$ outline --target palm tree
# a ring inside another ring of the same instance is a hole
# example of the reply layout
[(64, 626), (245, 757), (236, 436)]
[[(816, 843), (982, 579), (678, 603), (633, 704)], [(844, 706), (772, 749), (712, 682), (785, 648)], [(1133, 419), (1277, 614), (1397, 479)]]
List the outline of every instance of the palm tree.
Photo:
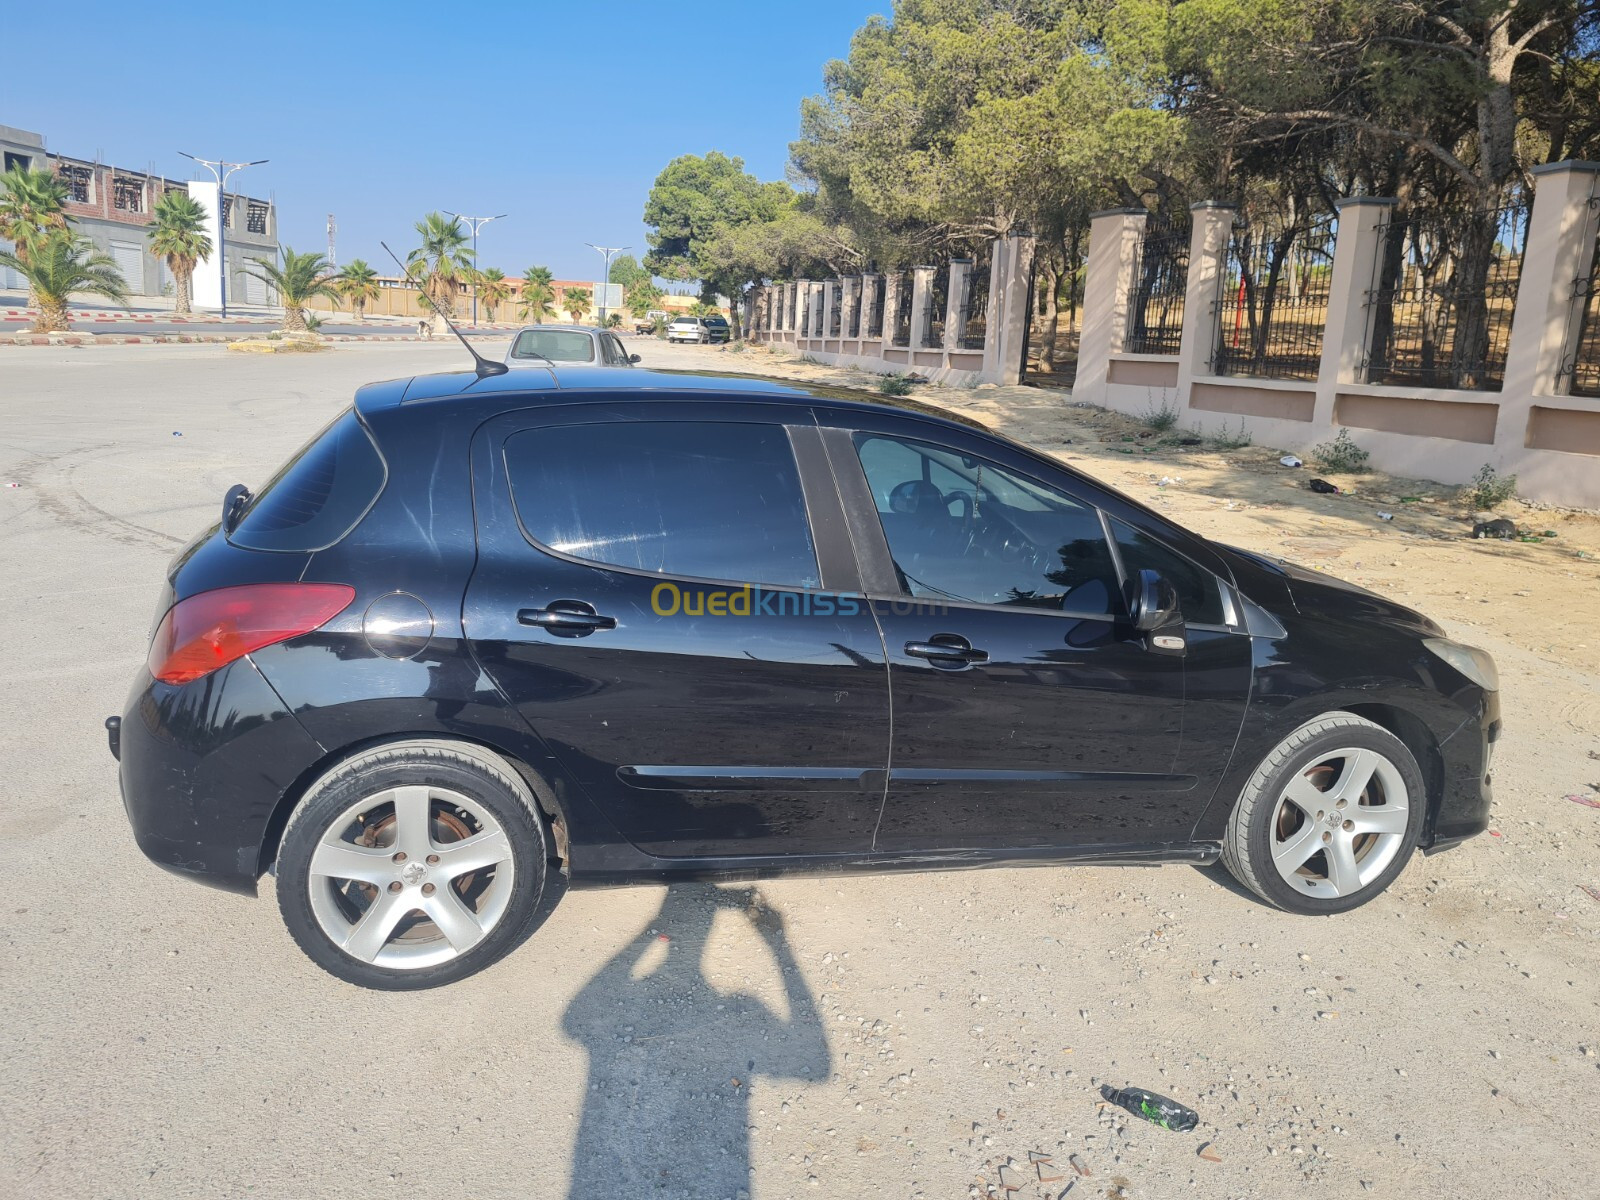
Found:
[[(25, 263), (34, 244), (53, 232), (66, 231), (69, 221), (63, 209), (68, 195), (66, 184), (53, 171), (15, 166), (0, 176), (0, 237), (14, 244), (12, 254)], [(39, 296), (30, 288), (30, 307), (39, 307)]]
[(473, 266), (473, 251), (468, 248), (469, 236), (459, 220), (432, 211), (414, 226), (423, 243), (407, 256), (407, 265), (417, 267), (424, 293), (432, 308), (447, 317), (454, 317), (454, 299), (461, 281), (469, 277)]
[(257, 258), (252, 260), (259, 265), (259, 270), (246, 270), (247, 275), (264, 281), (277, 292), (284, 309), (283, 332), (308, 332), (303, 308), (312, 299), (319, 297), (335, 297), (336, 291), (333, 282), (325, 273), (328, 266), (325, 257), (314, 252), (296, 254), (287, 244), (282, 247), (282, 266), (277, 266), (267, 259)]
[(533, 266), (526, 269), (522, 277), (523, 283), (520, 312), (525, 320), (531, 316), (536, 324), (541, 324), (544, 317), (554, 315), (552, 273), (548, 267)]
[(496, 310), (510, 296), (511, 288), (504, 274), (500, 269), (491, 267), (483, 270), (478, 274), (476, 280), (481, 301), (487, 311), (489, 321), (494, 322)]
[(333, 280), (334, 287), (351, 305), (358, 322), (364, 321), (364, 310), (367, 304), (377, 299), (380, 293), (376, 271), (363, 260), (358, 258), (351, 261), (341, 268)]
[(573, 288), (566, 291), (562, 303), (562, 308), (576, 321), (588, 312), (591, 304), (591, 292), (585, 288)]
[(37, 332), (63, 331), (71, 327), (67, 300), (72, 292), (85, 292), (105, 297), (119, 304), (125, 303), (127, 291), (126, 283), (111, 257), (98, 251), (88, 239), (75, 237), (65, 229), (56, 228), (18, 244), (14, 252), (0, 252), (0, 265), (15, 269), (26, 278), (39, 311), (32, 328)]
[(152, 253), (164, 258), (173, 276), (176, 288), (175, 313), (184, 314), (192, 312), (191, 297), (191, 281), (196, 262), (208, 260), (214, 247), (203, 228), (206, 217), (206, 210), (186, 192), (173, 190), (163, 193), (152, 209), (154, 219), (147, 232)]

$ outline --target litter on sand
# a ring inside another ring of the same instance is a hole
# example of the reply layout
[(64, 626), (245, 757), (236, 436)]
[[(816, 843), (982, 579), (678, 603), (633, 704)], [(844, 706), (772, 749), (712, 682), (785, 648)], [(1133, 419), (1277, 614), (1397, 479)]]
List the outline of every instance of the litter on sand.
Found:
[(1105, 1100), (1168, 1130), (1182, 1132), (1193, 1130), (1199, 1124), (1199, 1116), (1195, 1111), (1170, 1098), (1139, 1088), (1118, 1089), (1103, 1084), (1100, 1091)]
[(1307, 483), (1307, 487), (1314, 492), (1320, 494), (1341, 494), (1342, 489), (1320, 478), (1312, 478)]
[(1474, 539), (1509, 539), (1518, 537), (1520, 532), (1515, 524), (1509, 520), (1503, 518), (1475, 524), (1472, 535)]
[(1600, 888), (1585, 884), (1579, 884), (1578, 887), (1593, 900), (1600, 902)]
[(1303, 461), (1296, 456), (1290, 455), (1285, 455), (1279, 459), (1281, 465), (1291, 468), (1297, 468), (1303, 466)]
[(1076, 1152), (1069, 1156), (1068, 1162), (1080, 1177), (1089, 1177), (1093, 1173), (1083, 1160)]
[(1600, 801), (1592, 798), (1576, 794), (1569, 794), (1565, 798), (1570, 801), (1594, 809), (1600, 809)]
[(1377, 515), (1380, 520), (1387, 521), (1392, 521), (1394, 517), (1393, 513), (1383, 511), (1379, 511)]
[(1208, 1162), (1219, 1163), (1223, 1160), (1218, 1155), (1210, 1142), (1206, 1142), (1201, 1144), (1197, 1151), (1198, 1157)]

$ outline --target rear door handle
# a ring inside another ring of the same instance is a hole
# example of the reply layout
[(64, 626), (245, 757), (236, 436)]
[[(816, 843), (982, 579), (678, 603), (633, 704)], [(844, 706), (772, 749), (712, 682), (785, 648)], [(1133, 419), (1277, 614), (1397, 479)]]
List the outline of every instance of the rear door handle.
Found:
[(973, 648), (967, 639), (958, 635), (938, 634), (926, 641), (912, 641), (905, 644), (904, 649), (905, 655), (926, 659), (938, 666), (969, 665), (988, 661), (988, 652)]
[(526, 608), (518, 611), (517, 618), (520, 624), (543, 628), (551, 632), (566, 635), (578, 635), (615, 628), (617, 623), (615, 618), (598, 614), (592, 605), (582, 601), (558, 599), (544, 608)]

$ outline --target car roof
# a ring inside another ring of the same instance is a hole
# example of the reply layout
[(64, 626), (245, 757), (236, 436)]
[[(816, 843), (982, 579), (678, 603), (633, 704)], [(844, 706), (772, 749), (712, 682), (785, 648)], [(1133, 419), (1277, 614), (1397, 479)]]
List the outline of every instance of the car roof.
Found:
[(610, 331), (598, 327), (573, 324), (539, 324), (525, 326), (516, 331), (518, 335), (525, 332), (548, 331), (581, 332), (591, 334)]
[(603, 392), (605, 401), (656, 400), (686, 394), (807, 404), (822, 403), (830, 407), (860, 407), (887, 413), (912, 413), (986, 431), (983, 423), (923, 402), (901, 397), (885, 397), (852, 388), (727, 372), (685, 372), (650, 369), (558, 364), (554, 367), (481, 377), (470, 371), (431, 374), (370, 384), (358, 389), (354, 405), (364, 417), (412, 406), (456, 403), (476, 409), (478, 401), (491, 400), (498, 410), (513, 397), (531, 407), (546, 403), (570, 402), (576, 396)]

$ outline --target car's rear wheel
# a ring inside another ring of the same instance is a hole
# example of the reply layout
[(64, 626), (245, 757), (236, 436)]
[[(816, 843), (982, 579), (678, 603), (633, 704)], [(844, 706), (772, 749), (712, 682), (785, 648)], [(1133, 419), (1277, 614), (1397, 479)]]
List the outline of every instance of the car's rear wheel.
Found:
[(1236, 803), (1223, 841), (1223, 860), (1229, 871), (1252, 891), (1280, 908), (1303, 914), (1329, 914), (1357, 907), (1384, 890), (1403, 869), (1417, 844), (1426, 808), (1426, 788), (1419, 768), (1407, 746), (1381, 726), (1349, 712), (1331, 712), (1303, 725), (1277, 746), (1259, 766)]
[(453, 982), (489, 966), (516, 945), (535, 921), (546, 870), (546, 840), (533, 798), (516, 772), (491, 752), (467, 744), (417, 740), (377, 747), (342, 763), (310, 788), (286, 827), (278, 858), (278, 900), (287, 928), (305, 953), (328, 972), (357, 985), (388, 990), (422, 989)]

